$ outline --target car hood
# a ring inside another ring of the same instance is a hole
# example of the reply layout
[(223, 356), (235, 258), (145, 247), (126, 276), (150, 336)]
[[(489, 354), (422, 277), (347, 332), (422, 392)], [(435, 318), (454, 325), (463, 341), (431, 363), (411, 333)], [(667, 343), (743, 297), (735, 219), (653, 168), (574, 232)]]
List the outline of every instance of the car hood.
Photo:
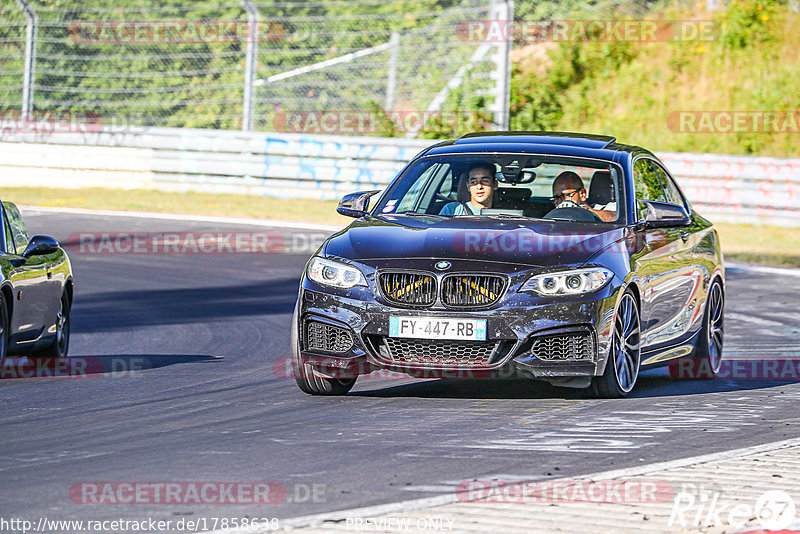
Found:
[(503, 262), (540, 267), (583, 264), (600, 251), (624, 238), (624, 227), (606, 223), (587, 223), (514, 218), (462, 217), (444, 218), (436, 216), (383, 216), (379, 218), (359, 219), (343, 230), (330, 237), (325, 246), (324, 254), (358, 261), (397, 259), (428, 258)]

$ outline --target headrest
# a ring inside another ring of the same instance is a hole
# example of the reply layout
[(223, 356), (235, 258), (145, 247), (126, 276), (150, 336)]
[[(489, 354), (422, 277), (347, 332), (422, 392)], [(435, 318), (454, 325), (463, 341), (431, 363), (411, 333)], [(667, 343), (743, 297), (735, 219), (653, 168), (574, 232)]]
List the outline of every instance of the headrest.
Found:
[(465, 203), (469, 201), (471, 197), (469, 191), (467, 181), (468, 183), (468, 178), (466, 173), (462, 173), (458, 183), (457, 192), (457, 201), (461, 203)]
[(593, 174), (589, 188), (587, 199), (587, 204), (592, 205), (604, 205), (615, 201), (615, 196), (614, 183), (610, 171), (606, 170), (598, 170)]

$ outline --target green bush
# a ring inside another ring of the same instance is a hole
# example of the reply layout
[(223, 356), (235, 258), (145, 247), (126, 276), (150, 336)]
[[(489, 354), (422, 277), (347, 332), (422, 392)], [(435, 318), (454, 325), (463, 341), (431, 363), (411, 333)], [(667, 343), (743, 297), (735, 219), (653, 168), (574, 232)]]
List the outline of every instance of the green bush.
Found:
[[(676, 131), (674, 120), (677, 111), (744, 111), (792, 113), (800, 108), (800, 36), (797, 32), (800, 16), (783, 3), (752, 0), (731, 0), (727, 7), (712, 15), (716, 31), (712, 40), (654, 42), (594, 42), (560, 43), (549, 51), (547, 65), (520, 62), (512, 71), (511, 126), (516, 129), (539, 129), (604, 133), (617, 136), (621, 141), (647, 146), (655, 150), (761, 155), (779, 157), (798, 157), (800, 146), (789, 116), (782, 128), (766, 131), (755, 124), (753, 129), (711, 132)], [(657, 14), (643, 15), (643, 19), (682, 20), (710, 20), (703, 7), (691, 7), (682, 2), (672, 2)]]
[(606, 42), (587, 41), (562, 43), (548, 54), (552, 63), (544, 79), (521, 72), (518, 68), (513, 71), (511, 91), (511, 129), (528, 130), (556, 130), (564, 114), (564, 107), (575, 103), (568, 92), (575, 88), (579, 94), (584, 94), (593, 84), (595, 77), (611, 76), (623, 65), (629, 63), (635, 56), (635, 52), (628, 42)]
[(778, 16), (778, 7), (775, 2), (759, 0), (732, 0), (727, 6), (725, 10), (719, 12), (716, 21), (721, 27), (720, 43), (724, 49), (735, 50), (745, 49), (757, 43), (774, 40), (775, 23)]

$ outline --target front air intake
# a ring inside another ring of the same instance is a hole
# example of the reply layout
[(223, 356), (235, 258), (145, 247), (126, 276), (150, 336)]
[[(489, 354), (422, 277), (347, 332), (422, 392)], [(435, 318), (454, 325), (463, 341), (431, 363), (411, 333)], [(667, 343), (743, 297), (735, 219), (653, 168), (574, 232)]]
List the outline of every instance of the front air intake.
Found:
[(432, 275), (410, 272), (384, 272), (379, 275), (379, 284), (382, 295), (388, 302), (408, 306), (428, 306), (434, 303), (436, 296), (436, 280)]
[(336, 353), (344, 353), (350, 350), (353, 345), (353, 339), (350, 333), (347, 329), (324, 323), (317, 321), (308, 321), (306, 328), (307, 335), (306, 340), (306, 347), (310, 350), (315, 350)]
[(534, 339), (531, 350), (531, 355), (540, 360), (553, 361), (576, 360), (592, 360), (594, 353), (594, 345), (593, 336), (588, 332), (577, 332), (545, 336), (539, 337)]
[(446, 306), (464, 308), (489, 306), (495, 303), (501, 298), (506, 287), (506, 278), (498, 275), (452, 275), (445, 278), (442, 284), (442, 301)]

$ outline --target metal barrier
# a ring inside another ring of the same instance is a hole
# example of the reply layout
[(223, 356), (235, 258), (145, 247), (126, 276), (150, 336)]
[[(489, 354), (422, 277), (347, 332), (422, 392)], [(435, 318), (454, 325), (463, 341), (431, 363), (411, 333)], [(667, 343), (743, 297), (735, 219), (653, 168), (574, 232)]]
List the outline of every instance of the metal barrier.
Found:
[[(231, 192), (288, 198), (336, 199), (348, 192), (385, 187), (412, 157), (435, 141), (393, 138), (307, 135), (163, 128), (127, 128), (117, 131), (108, 129), (89, 133), (64, 132), (4, 134), (0, 141), (0, 185), (32, 185), (56, 187), (83, 187), (150, 188), (171, 191)], [(712, 220), (800, 227), (800, 159), (786, 159), (706, 154), (662, 153), (660, 157), (675, 176), (697, 210)]]
[(657, 153), (678, 181), (695, 209), (706, 217), (716, 221), (796, 227), (800, 226), (800, 159), (787, 159), (762, 157), (681, 153)]
[(288, 198), (307, 197), (332, 200), (358, 189), (382, 189), (421, 150), (430, 145), (432, 141), (372, 137), (322, 136), (193, 129), (149, 128), (116, 132), (109, 130), (91, 133), (56, 132), (45, 135), (31, 133), (7, 135), (1, 139), (22, 144), (0, 143), (0, 184), (66, 187), (109, 186), (112, 180), (116, 188), (154, 188), (172, 191), (197, 191), (241, 193)]

